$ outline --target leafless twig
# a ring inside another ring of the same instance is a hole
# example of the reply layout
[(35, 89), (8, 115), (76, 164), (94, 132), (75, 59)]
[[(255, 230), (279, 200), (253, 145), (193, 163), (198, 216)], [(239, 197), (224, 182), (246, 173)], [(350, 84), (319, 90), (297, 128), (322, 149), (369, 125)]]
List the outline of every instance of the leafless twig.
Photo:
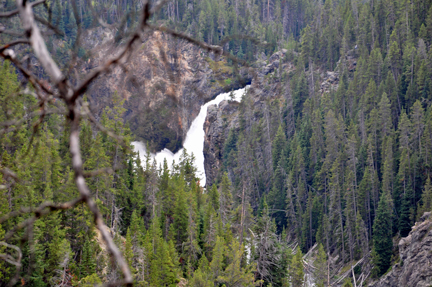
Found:
[(0, 48), (0, 53), (1, 53), (5, 50), (13, 46), (20, 44), (30, 44), (30, 42), (26, 39), (20, 39), (13, 41), (1, 47)]
[[(19, 12), (19, 10), (17, 9), (11, 11), (3, 13), (0, 13), (0, 18), (8, 18), (17, 15)], [(40, 0), (33, 2), (29, 3), (30, 8), (36, 7), (36, 6), (45, 2), (47, 1), (45, 0)]]
[[(86, 172), (84, 170), (80, 144), (80, 123), (83, 118), (87, 118), (100, 130), (113, 138), (119, 143), (130, 149), (125, 140), (101, 125), (92, 115), (87, 105), (81, 103), (80, 98), (98, 76), (107, 72), (115, 65), (122, 67), (128, 60), (133, 51), (134, 44), (143, 38), (143, 33), (153, 31), (160, 31), (172, 36), (189, 42), (206, 51), (225, 56), (237, 64), (248, 66), (246, 62), (235, 57), (223, 50), (221, 46), (211, 45), (198, 41), (187, 35), (162, 26), (155, 26), (148, 23), (152, 15), (161, 9), (168, 0), (161, 0), (151, 7), (149, 1), (144, 1), (137, 28), (133, 32), (124, 44), (113, 57), (95, 69), (74, 87), (68, 79), (68, 74), (64, 74), (51, 56), (47, 48), (41, 32), (35, 21), (39, 22), (53, 30), (59, 32), (51, 23), (51, 10), (48, 21), (33, 14), (32, 8), (46, 1), (42, 0), (29, 3), (25, 0), (16, 0), (17, 9), (12, 11), (0, 14), (0, 17), (10, 17), (19, 14), (26, 39), (18, 39), (0, 48), (0, 56), (11, 61), (31, 83), (35, 89), (35, 94), (39, 100), (38, 104), (41, 110), (35, 113), (30, 113), (30, 117), (39, 116), (38, 120), (33, 126), (33, 134), (36, 133), (45, 116), (52, 112), (47, 109), (47, 105), (53, 99), (60, 99), (66, 105), (69, 130), (69, 148), (74, 176), (74, 180), (79, 192), (80, 196), (68, 202), (57, 204), (45, 202), (36, 208), (21, 208), (0, 218), (0, 223), (17, 216), (24, 214), (33, 214), (32, 216), (21, 222), (8, 231), (4, 238), (5, 242), (19, 229), (26, 228), (26, 235), (30, 245), (30, 262), (34, 256), (33, 225), (36, 220), (57, 210), (65, 210), (73, 208), (80, 203), (85, 203), (93, 215), (94, 221), (102, 236), (108, 251), (119, 267), (123, 275), (123, 281), (111, 283), (105, 286), (116, 286), (121, 285), (132, 286), (133, 278), (126, 262), (118, 247), (116, 246), (108, 229), (86, 183), (85, 178), (96, 176), (102, 173), (113, 173), (115, 169), (109, 168)], [(20, 62), (10, 47), (19, 44), (30, 44), (34, 53), (50, 80), (52, 88), (48, 86)], [(79, 31), (74, 50), (79, 46), (80, 23), (81, 21), (73, 4), (75, 17)], [(17, 176), (6, 168), (0, 171), (17, 180)], [(2, 123), (7, 128), (12, 124), (22, 124), (23, 119), (13, 122)], [(166, 56), (162, 48), (161, 57), (166, 61)], [(94, 13), (93, 7), (89, 0), (88, 5)], [(75, 57), (68, 66), (73, 66)], [(102, 26), (109, 27), (102, 22), (98, 19)], [(33, 267), (30, 263), (29, 273)], [(11, 32), (4, 29), (0, 32)]]
[(10, 255), (8, 254), (0, 254), (0, 258), (16, 266), (17, 267), (21, 267), (21, 265), (22, 253), (20, 248), (14, 245), (9, 244), (3, 241), (0, 241), (0, 245), (6, 246), (8, 248), (15, 249), (18, 254), (17, 260)]

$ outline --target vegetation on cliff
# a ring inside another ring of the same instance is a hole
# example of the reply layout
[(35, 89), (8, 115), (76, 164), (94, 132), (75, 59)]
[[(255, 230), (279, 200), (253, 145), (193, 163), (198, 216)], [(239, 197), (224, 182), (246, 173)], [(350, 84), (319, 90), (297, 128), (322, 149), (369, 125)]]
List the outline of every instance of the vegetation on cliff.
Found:
[[(430, 180), (432, 153), (432, 51), (432, 10), (430, 1), (413, 1), (385, 0), (361, 3), (357, 1), (328, 1), (315, 3), (307, 1), (176, 1), (170, 3), (150, 20), (183, 30), (210, 44), (220, 44), (225, 37), (246, 34), (273, 45), (253, 45), (248, 37), (230, 38), (223, 44), (227, 52), (258, 66), (271, 64), (273, 69), (264, 73), (258, 68), (250, 91), (238, 106), (237, 125), (231, 130), (218, 150), (222, 163), (214, 184), (203, 191), (195, 174), (192, 157), (186, 153), (170, 172), (166, 162), (160, 167), (150, 161), (149, 155), (144, 163), (130, 150), (131, 132), (123, 121), (124, 101), (115, 93), (97, 123), (90, 118), (86, 99), (79, 100), (83, 118), (78, 127), (83, 157), (82, 170), (72, 171), (68, 125), (59, 125), (72, 115), (51, 99), (45, 103), (54, 111), (45, 114), (44, 106), (34, 98), (36, 84), (22, 91), (14, 68), (6, 61), (2, 63), (0, 75), (1, 130), (0, 139), (1, 168), (0, 205), (0, 253), (0, 283), (5, 283), (14, 278), (34, 286), (62, 285), (69, 286), (117, 281), (123, 272), (111, 260), (92, 219), (94, 213), (82, 199), (74, 208), (45, 214), (33, 209), (43, 203), (64, 202), (78, 196), (79, 191), (73, 180), (84, 176), (101, 215), (125, 258), (136, 284), (140, 286), (172, 286), (176, 284), (188, 284), (192, 286), (271, 286), (301, 286), (304, 282), (304, 266), (320, 286), (343, 280), (334, 276), (341, 269), (354, 281), (367, 279), (372, 264), (374, 277), (384, 275), (397, 256), (393, 249), (393, 237), (408, 235), (416, 218), (431, 208), (432, 196)], [(69, 1), (48, 1), (47, 7), (53, 10), (53, 21), (72, 47), (79, 29), (74, 26), (73, 15), (80, 15), (85, 29), (97, 25), (85, 1), (78, 1), (78, 10), (73, 12)], [(142, 7), (140, 1), (93, 1), (106, 25), (121, 22), (124, 28), (135, 26), (134, 11)], [(232, 71), (233, 62), (208, 58), (211, 69), (221, 74)], [(267, 58), (278, 45), (287, 47), (286, 55), (278, 60)], [(302, 255), (319, 246), (314, 263), (304, 261)], [(60, 48), (55, 54), (60, 63), (66, 56)], [(295, 70), (283, 69), (288, 60), (295, 65)], [(50, 17), (39, 6), (39, 17)], [(6, 1), (5, 7), (10, 9), (11, 1)]]

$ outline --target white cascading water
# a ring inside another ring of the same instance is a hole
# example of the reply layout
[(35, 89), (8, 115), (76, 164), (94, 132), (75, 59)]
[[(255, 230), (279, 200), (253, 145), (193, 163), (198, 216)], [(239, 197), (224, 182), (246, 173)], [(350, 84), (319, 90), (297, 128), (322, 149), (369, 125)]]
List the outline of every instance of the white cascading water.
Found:
[[(220, 94), (214, 99), (201, 106), (200, 112), (191, 125), (188, 131), (182, 148), (175, 154), (166, 148), (155, 154), (151, 154), (151, 157), (156, 160), (158, 166), (163, 163), (165, 158), (170, 168), (174, 160), (178, 164), (181, 154), (183, 153), (183, 149), (186, 149), (187, 153), (195, 155), (195, 165), (200, 181), (201, 186), (205, 186), (206, 180), (204, 165), (204, 156), (203, 152), (204, 142), (204, 130), (203, 126), (207, 115), (207, 107), (211, 105), (217, 105), (224, 100), (230, 100), (230, 92)], [(143, 163), (145, 162), (146, 148), (145, 150), (146, 145), (141, 142), (132, 142), (135, 152), (138, 152)], [(240, 102), (243, 95), (249, 86), (245, 86), (247, 87), (233, 91), (235, 101)]]

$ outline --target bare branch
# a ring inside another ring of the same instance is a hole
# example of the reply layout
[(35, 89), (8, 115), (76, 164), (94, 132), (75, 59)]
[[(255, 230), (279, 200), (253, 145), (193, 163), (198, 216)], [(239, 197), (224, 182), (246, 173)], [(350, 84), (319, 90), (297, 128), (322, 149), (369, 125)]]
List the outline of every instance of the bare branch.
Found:
[(45, 215), (55, 211), (71, 209), (72, 208), (84, 200), (80, 197), (67, 202), (59, 204), (57, 204), (50, 202), (46, 202), (42, 203), (39, 207), (35, 208), (22, 207), (18, 210), (11, 212), (8, 214), (0, 218), (0, 224), (9, 219), (23, 214), (29, 213), (33, 213), (35, 214), (34, 216), (38, 218)]
[[(107, 286), (116, 286), (121, 285), (132, 286), (133, 279), (127, 263), (120, 250), (115, 244), (107, 226), (104, 224), (102, 215), (97, 206), (86, 183), (85, 178), (96, 176), (103, 173), (114, 173), (115, 168), (109, 168), (85, 172), (84, 170), (80, 144), (80, 123), (84, 116), (89, 119), (100, 130), (130, 150), (129, 146), (122, 137), (117, 135), (103, 126), (94, 118), (86, 104), (82, 104), (79, 99), (88, 88), (91, 83), (100, 75), (107, 72), (116, 64), (125, 69), (123, 64), (128, 61), (133, 52), (134, 44), (141, 39), (144, 32), (160, 31), (192, 43), (206, 51), (226, 56), (234, 62), (247, 66), (245, 61), (240, 60), (224, 50), (222, 46), (209, 45), (201, 41), (196, 40), (185, 34), (167, 28), (150, 25), (148, 22), (152, 15), (161, 9), (167, 0), (158, 1), (151, 9), (148, 1), (144, 1), (141, 17), (138, 26), (128, 39), (123, 47), (119, 49), (116, 55), (97, 68), (75, 87), (65, 78), (70, 76), (62, 72), (49, 53), (35, 20), (40, 22), (56, 32), (56, 28), (51, 25), (51, 11), (49, 11), (49, 17), (48, 21), (33, 14), (32, 7), (46, 1), (42, 0), (30, 3), (25, 0), (17, 0), (17, 11), (7, 12), (14, 15), (19, 13), (23, 29), (28, 40), (19, 39), (0, 48), (0, 56), (11, 61), (31, 83), (36, 90), (35, 94), (39, 99), (40, 112), (30, 113), (31, 117), (36, 115), (40, 117), (33, 126), (33, 134), (31, 140), (45, 117), (49, 112), (46, 105), (55, 97), (63, 100), (67, 107), (67, 116), (70, 128), (69, 145), (75, 184), (80, 194), (79, 198), (61, 204), (43, 203), (38, 208), (22, 208), (0, 218), (0, 223), (14, 217), (24, 214), (32, 214), (32, 216), (21, 222), (8, 231), (3, 239), (8, 240), (19, 229), (26, 228), (26, 236), (22, 237), (28, 239), (30, 246), (30, 262), (34, 262), (33, 224), (36, 220), (55, 211), (73, 208), (80, 203), (85, 203), (93, 215), (95, 224), (99, 230), (110, 254), (121, 270), (123, 275), (123, 281), (108, 284)], [(8, 48), (14, 45), (30, 43), (35, 55), (48, 75), (54, 88), (48, 87), (36, 77), (17, 60), (13, 51)], [(78, 28), (78, 36), (73, 49), (79, 46), (80, 25), (81, 23), (75, 1), (73, 0), (74, 13)], [(22, 119), (12, 122), (3, 123), (5, 127), (4, 132), (13, 124), (20, 124), (26, 121)], [(160, 49), (162, 59), (167, 65), (167, 60), (164, 50)], [(74, 64), (75, 56), (69, 64), (69, 72)], [(91, 10), (95, 14), (92, 3), (87, 3)], [(0, 257), (6, 260), (12, 260), (5, 255)], [(7, 173), (9, 170), (3, 168), (2, 173)], [(174, 78), (171, 72), (170, 78), (173, 82)], [(3, 27), (0, 33), (6, 33)], [(28, 272), (33, 268), (31, 263)]]
[(74, 42), (72, 50), (73, 50), (72, 56), (70, 62), (65, 66), (69, 65), (69, 66), (67, 74), (68, 77), (72, 70), (75, 63), (76, 63), (77, 55), (81, 38), (82, 31), (80, 15), (79, 15), (77, 6), (75, 0), (72, 0), (72, 5), (75, 22), (77, 26), (77, 33), (75, 42)]
[(64, 112), (48, 111), (47, 110), (44, 114), (42, 111), (37, 111), (29, 113), (26, 118), (22, 118), (1, 123), (0, 125), (1, 125), (6, 127), (0, 130), (0, 135), (18, 130), (20, 126), (24, 123), (30, 118), (31, 118), (35, 116), (41, 116), (42, 114), (46, 115), (55, 114), (65, 114)]
[[(35, 215), (21, 222), (12, 228), (4, 237), (5, 241), (9, 240), (13, 235), (17, 231), (28, 226), (31, 226), (39, 218), (49, 214), (54, 211), (59, 210), (64, 210), (71, 209), (79, 203), (85, 200), (81, 197), (71, 201), (57, 205), (52, 203), (46, 202), (41, 205), (36, 210), (32, 211)], [(9, 214), (0, 219), (0, 223), (9, 218)], [(23, 214), (19, 212), (11, 213), (14, 217)], [(23, 211), (27, 211), (24, 208)]]
[(15, 36), (24, 36), (24, 33), (16, 31), (10, 30), (6, 30), (5, 27), (1, 26), (0, 27), (0, 34), (5, 34)]
[(102, 65), (93, 72), (82, 82), (74, 89), (74, 93), (72, 97), (72, 101), (78, 97), (86, 91), (90, 83), (95, 79), (101, 74), (107, 71), (112, 65), (120, 63), (121, 59), (126, 55), (131, 52), (133, 45), (135, 41), (140, 39), (141, 31), (148, 25), (147, 22), (151, 15), (149, 9), (149, 2), (145, 1), (139, 26), (135, 32), (129, 40), (125, 46), (116, 56), (109, 60), (103, 65)]
[[(77, 99), (85, 89), (80, 90), (81, 92), (77, 93), (72, 90), (58, 67), (51, 57), (47, 49), (38, 27), (34, 22), (34, 17), (30, 5), (26, 5), (25, 0), (17, 0), (17, 4), (23, 26), (34, 50), (37, 57), (53, 82), (59, 87), (60, 94), (68, 106), (70, 123), (71, 127), (69, 145), (70, 143), (70, 152), (72, 160), (72, 165), (75, 175), (75, 183), (81, 195), (80, 200), (85, 202), (94, 216), (95, 225), (100, 231), (110, 253), (116, 260), (122, 271), (126, 285), (132, 285), (133, 280), (127, 264), (120, 251), (115, 244), (107, 228), (103, 222), (102, 216), (96, 204), (92, 198), (90, 191), (85, 182), (83, 170), (83, 163), (80, 150), (79, 137), (79, 132), (80, 114)], [(42, 213), (41, 212), (19, 224), (4, 237), (9, 237), (18, 229), (28, 226), (32, 226), (34, 222)], [(147, 4), (143, 10), (143, 28), (149, 16)], [(135, 37), (139, 38), (138, 31)], [(131, 40), (131, 45), (136, 40)], [(85, 84), (88, 85), (92, 80)]]
[(101, 169), (95, 170), (93, 171), (85, 172), (83, 176), (86, 178), (89, 178), (97, 176), (101, 174), (112, 174), (114, 173), (114, 169), (110, 168), (103, 168)]
[(34, 15), (36, 21), (40, 22), (41, 24), (45, 25), (52, 30), (58, 35), (63, 36), (65, 35), (63, 31), (62, 31), (57, 27), (51, 24), (52, 23), (48, 21), (43, 18), (36, 15)]
[(222, 55), (223, 53), (223, 48), (220, 46), (214, 45), (210, 45), (201, 41), (195, 39), (188, 35), (184, 33), (178, 32), (174, 30), (164, 26), (155, 26), (150, 24), (147, 26), (154, 30), (164, 32), (173, 36), (179, 38), (183, 39), (209, 52), (215, 52), (213, 53)]
[(34, 87), (38, 87), (38, 86), (46, 93), (53, 95), (55, 93), (52, 91), (43, 83), (30, 71), (23, 66), (20, 61), (18, 61), (14, 55), (15, 54), (8, 51), (12, 51), (7, 49), (2, 52), (0, 52), (0, 56), (1, 56), (6, 59), (9, 59), (20, 71), (24, 76), (26, 78), (27, 78)]
[(109, 136), (115, 140), (125, 148), (130, 151), (130, 146), (125, 140), (123, 137), (117, 135), (113, 132), (105, 127), (96, 120), (90, 111), (88, 107), (88, 104), (84, 104), (82, 108), (84, 110), (83, 111), (82, 115), (87, 117), (92, 123), (96, 125), (97, 129), (98, 129)]
[(5, 247), (10, 248), (16, 250), (18, 254), (18, 258), (16, 260), (11, 256), (7, 254), (0, 254), (0, 258), (1, 258), (9, 263), (14, 265), (17, 267), (21, 267), (21, 265), (22, 253), (20, 248), (14, 245), (12, 245), (2, 241), (0, 241), (0, 245), (7, 246)]
[(113, 25), (111, 25), (102, 20), (98, 15), (95, 9), (94, 10), (93, 1), (87, 0), (86, 1), (87, 5), (89, 6), (91, 11), (93, 15), (93, 17), (95, 17), (101, 26), (107, 28), (113, 28)]
[(18, 179), (17, 175), (14, 172), (7, 168), (2, 168), (1, 170), (0, 168), (0, 172), (6, 177), (11, 177), (15, 179), (16, 180)]
[(19, 11), (22, 24), (27, 36), (29, 39), (37, 58), (38, 58), (53, 82), (57, 84), (63, 80), (63, 76), (60, 70), (50, 55), (48, 51), (39, 29), (34, 21), (34, 16), (32, 10), (32, 5), (26, 5), (26, 1), (22, 0), (17, 0), (18, 11)]
[(232, 40), (241, 39), (249, 40), (250, 41), (254, 44), (258, 46), (272, 46), (272, 44), (267, 43), (263, 43), (259, 40), (253, 37), (246, 35), (238, 34), (234, 34), (236, 35), (232, 35), (228, 36), (221, 40), (222, 41), (218, 44), (223, 47), (225, 44)]
[(19, 39), (14, 41), (13, 41), (1, 47), (0, 48), (0, 53), (1, 53), (5, 50), (13, 46), (20, 44), (30, 44), (30, 42), (28, 40), (24, 39)]
[(90, 191), (85, 182), (83, 168), (83, 163), (80, 150), (79, 135), (79, 108), (75, 102), (70, 103), (70, 113), (69, 117), (71, 120), (70, 141), (70, 151), (72, 162), (72, 166), (75, 173), (75, 182), (80, 193), (83, 199), (87, 204), (94, 217), (95, 224), (101, 233), (102, 237), (106, 243), (108, 251), (115, 259), (123, 273), (126, 286), (132, 286), (133, 278), (126, 262), (120, 251), (115, 244), (107, 228), (103, 222), (102, 216), (94, 200), (92, 199)]
[[(19, 12), (19, 10), (17, 9), (11, 11), (3, 13), (0, 13), (0, 18), (8, 18), (17, 15)], [(37, 1), (29, 3), (29, 5), (31, 8), (43, 3), (47, 1), (45, 0), (41, 0)]]
[(235, 63), (241, 64), (241, 65), (246, 67), (250, 67), (248, 63), (247, 62), (236, 57), (226, 51), (224, 51), (222, 47), (217, 45), (210, 45), (204, 42), (195, 39), (188, 35), (184, 33), (178, 32), (174, 30), (164, 26), (156, 26), (149, 24), (148, 27), (154, 30), (158, 31), (165, 32), (173, 36), (187, 41), (199, 47), (208, 52), (212, 52), (216, 54), (222, 55), (233, 61)]

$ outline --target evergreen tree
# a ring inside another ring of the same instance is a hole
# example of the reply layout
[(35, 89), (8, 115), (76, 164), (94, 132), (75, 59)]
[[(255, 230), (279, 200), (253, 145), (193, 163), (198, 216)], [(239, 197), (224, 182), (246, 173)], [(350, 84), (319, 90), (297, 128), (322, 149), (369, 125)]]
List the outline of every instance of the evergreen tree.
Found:
[(421, 200), (417, 209), (417, 219), (418, 219), (422, 216), (424, 212), (428, 212), (432, 211), (432, 187), (430, 177), (428, 177), (425, 184), (424, 189)]
[(322, 287), (327, 286), (328, 280), (327, 281), (328, 274), (327, 257), (322, 244), (318, 244), (318, 252), (316, 262), (315, 260), (314, 265), (316, 268), (315, 273), (316, 283), (318, 287)]
[(392, 237), (391, 224), (391, 200), (388, 193), (382, 193), (379, 203), (376, 215), (373, 226), (373, 230), (374, 255), (375, 270), (377, 276), (380, 276), (386, 272), (390, 266), (390, 262), (392, 253), (393, 246)]
[(222, 178), (222, 181), (220, 187), (220, 194), (219, 198), (220, 202), (220, 214), (222, 221), (224, 225), (228, 222), (232, 208), (232, 198), (231, 183), (228, 177), (228, 174), (225, 172)]
[(299, 247), (297, 247), (297, 249), (291, 263), (290, 273), (291, 281), (292, 286), (300, 287), (303, 286), (304, 280), (304, 275), (303, 264), (302, 253)]

